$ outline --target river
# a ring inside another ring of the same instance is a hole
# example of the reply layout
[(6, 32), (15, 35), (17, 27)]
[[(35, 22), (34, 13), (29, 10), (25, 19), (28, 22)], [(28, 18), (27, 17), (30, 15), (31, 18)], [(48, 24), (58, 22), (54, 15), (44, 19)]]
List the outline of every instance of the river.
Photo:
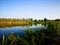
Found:
[(26, 26), (18, 26), (10, 27), (0, 28), (0, 37), (1, 39), (2, 35), (7, 35), (12, 33), (16, 33), (16, 34), (20, 35), (24, 34), (26, 30), (35, 30), (44, 28), (44, 25), (38, 24), (38, 25)]

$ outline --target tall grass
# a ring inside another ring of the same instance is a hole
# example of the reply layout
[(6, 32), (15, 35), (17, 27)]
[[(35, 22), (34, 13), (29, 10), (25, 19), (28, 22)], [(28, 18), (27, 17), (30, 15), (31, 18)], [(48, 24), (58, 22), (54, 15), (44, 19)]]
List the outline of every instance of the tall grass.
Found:
[(20, 36), (16, 34), (11, 34), (7, 36), (6, 37), (5, 39), (3, 35), (2, 39), (3, 38), (1, 41), (3, 42), (0, 42), (1, 43), (3, 44), (1, 45), (60, 45), (60, 34), (58, 33), (58, 29), (57, 25), (53, 24), (55, 23), (49, 22), (48, 25), (47, 29), (39, 29), (35, 31), (31, 30), (27, 30), (26, 33), (26, 35), (24, 36)]

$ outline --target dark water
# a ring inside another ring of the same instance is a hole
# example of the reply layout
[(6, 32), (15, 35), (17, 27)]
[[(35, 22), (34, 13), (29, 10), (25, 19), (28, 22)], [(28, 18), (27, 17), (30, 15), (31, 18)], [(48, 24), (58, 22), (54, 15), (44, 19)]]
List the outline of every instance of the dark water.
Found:
[(7, 35), (11, 33), (15, 33), (19, 35), (21, 35), (25, 33), (25, 31), (30, 29), (31, 30), (35, 30), (44, 28), (44, 26), (40, 24), (41, 25), (37, 25), (27, 26), (18, 26), (12, 27), (0, 28), (0, 37), (1, 39), (2, 35)]

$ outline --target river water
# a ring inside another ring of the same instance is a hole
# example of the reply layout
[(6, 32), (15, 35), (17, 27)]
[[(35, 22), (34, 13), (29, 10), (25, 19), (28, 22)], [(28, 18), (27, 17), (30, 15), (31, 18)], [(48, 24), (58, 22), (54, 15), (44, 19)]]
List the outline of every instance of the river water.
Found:
[(10, 27), (0, 28), (0, 37), (1, 39), (2, 35), (7, 35), (11, 33), (15, 33), (19, 35), (20, 35), (24, 34), (26, 30), (35, 30), (44, 28), (44, 25), (38, 24), (38, 25), (26, 26), (20, 26)]

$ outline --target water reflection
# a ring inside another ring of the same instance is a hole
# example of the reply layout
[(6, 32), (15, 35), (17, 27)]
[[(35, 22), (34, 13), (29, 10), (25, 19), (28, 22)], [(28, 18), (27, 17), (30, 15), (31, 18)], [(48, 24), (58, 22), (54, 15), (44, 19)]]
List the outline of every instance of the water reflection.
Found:
[(4, 33), (4, 35), (7, 35), (13, 33), (15, 33), (19, 35), (20, 35), (24, 34), (26, 30), (31, 30), (29, 29), (34, 30), (45, 28), (44, 27), (44, 25), (40, 24), (36, 24), (38, 25), (26, 26), (20, 26), (10, 27), (0, 28), (0, 39)]

